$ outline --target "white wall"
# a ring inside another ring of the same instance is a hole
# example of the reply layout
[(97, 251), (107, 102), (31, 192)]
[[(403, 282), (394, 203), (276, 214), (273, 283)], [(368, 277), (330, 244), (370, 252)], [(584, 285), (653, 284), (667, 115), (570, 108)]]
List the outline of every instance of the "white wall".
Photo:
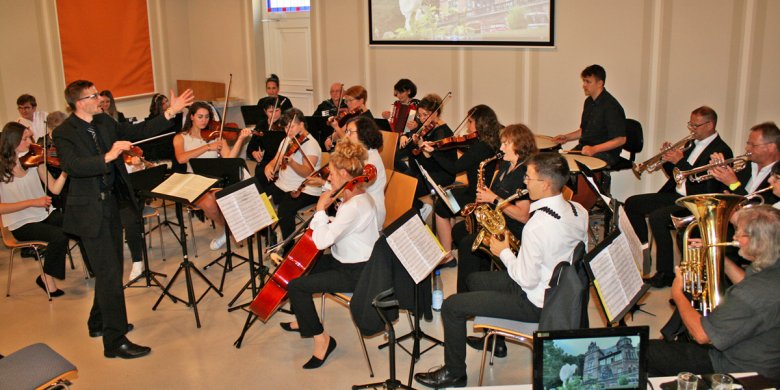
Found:
[[(640, 1), (600, 0), (582, 1), (560, 0), (556, 2), (556, 48), (476, 48), (367, 46), (367, 2), (360, 0), (329, 1), (326, 8), (319, 7), (325, 1), (319, 0), (312, 6), (312, 29), (323, 46), (315, 54), (315, 76), (318, 98), (325, 98), (329, 82), (340, 81), (347, 85), (364, 84), (369, 90), (369, 106), (376, 114), (393, 103), (392, 86), (400, 77), (411, 78), (418, 86), (418, 98), (431, 91), (442, 95), (451, 90), (455, 97), (442, 116), (453, 126), (460, 122), (468, 108), (484, 102), (494, 108), (503, 123), (524, 122), (538, 133), (552, 135), (577, 129), (584, 97), (578, 73), (586, 66), (597, 62), (607, 69), (606, 88), (620, 100), (628, 117), (638, 119), (645, 128), (645, 149), (638, 159), (650, 158), (664, 140), (675, 142), (685, 136), (690, 111), (701, 105), (711, 105), (721, 117), (717, 128), (736, 152), (741, 154), (749, 126), (768, 120), (780, 121), (780, 50), (775, 37), (780, 36), (780, 27), (774, 22), (780, 18), (780, 2), (769, 0), (652, 0)], [(613, 194), (623, 200), (634, 193), (657, 190), (665, 179), (660, 172), (637, 181), (629, 171), (613, 175)]]

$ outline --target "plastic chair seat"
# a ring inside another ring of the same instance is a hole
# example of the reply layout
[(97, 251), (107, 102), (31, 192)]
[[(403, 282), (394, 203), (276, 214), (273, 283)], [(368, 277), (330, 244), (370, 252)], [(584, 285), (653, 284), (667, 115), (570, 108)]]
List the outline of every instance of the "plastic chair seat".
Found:
[(42, 389), (57, 384), (69, 385), (71, 380), (76, 379), (78, 372), (76, 366), (45, 344), (37, 343), (21, 349), (0, 360), (0, 377), (3, 383), (0, 387), (10, 389)]

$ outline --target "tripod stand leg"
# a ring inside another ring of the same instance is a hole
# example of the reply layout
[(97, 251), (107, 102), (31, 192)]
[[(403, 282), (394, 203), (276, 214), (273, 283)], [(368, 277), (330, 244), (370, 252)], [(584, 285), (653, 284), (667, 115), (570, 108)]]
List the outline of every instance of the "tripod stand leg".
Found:
[(241, 333), (237, 340), (235, 341), (233, 345), (238, 349), (240, 349), (244, 337), (246, 333), (251, 327), (257, 319), (258, 317), (253, 314), (252, 312), (248, 312), (248, 315)]

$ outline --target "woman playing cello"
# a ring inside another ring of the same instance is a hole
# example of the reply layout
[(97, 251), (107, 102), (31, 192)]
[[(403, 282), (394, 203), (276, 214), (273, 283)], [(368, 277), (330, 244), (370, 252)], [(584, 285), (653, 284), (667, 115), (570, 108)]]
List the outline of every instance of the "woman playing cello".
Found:
[(283, 329), (290, 332), (299, 332), (302, 337), (314, 337), (314, 347), (312, 356), (302, 368), (311, 369), (320, 367), (336, 347), (336, 342), (324, 329), (318, 317), (312, 298), (312, 294), (326, 292), (349, 292), (353, 290), (379, 236), (379, 228), (373, 198), (364, 191), (365, 183), (350, 188), (346, 187), (342, 194), (343, 202), (339, 207), (335, 217), (331, 222), (325, 211), (336, 199), (332, 195), (354, 178), (363, 174), (364, 162), (368, 158), (366, 149), (362, 145), (346, 140), (338, 143), (329, 163), (330, 173), (328, 180), (333, 189), (322, 193), (317, 203), (316, 212), (311, 222), (312, 238), (317, 248), (321, 250), (330, 248), (332, 253), (323, 255), (315, 265), (310, 274), (291, 280), (288, 287), (290, 304), (296, 318), (296, 322), (280, 324)]

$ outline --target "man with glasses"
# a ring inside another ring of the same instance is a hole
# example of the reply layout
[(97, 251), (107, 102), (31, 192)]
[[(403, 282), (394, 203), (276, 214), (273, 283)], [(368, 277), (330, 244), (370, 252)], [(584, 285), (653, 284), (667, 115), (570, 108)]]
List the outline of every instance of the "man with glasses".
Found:
[(17, 98), (17, 108), (21, 116), (16, 121), (31, 129), (33, 133), (33, 139), (38, 140), (46, 134), (46, 118), (49, 113), (42, 111), (37, 111), (37, 102), (34, 96), (27, 94), (23, 94)]
[[(713, 109), (707, 106), (702, 106), (692, 111), (687, 127), (694, 136), (694, 141), (688, 144), (687, 150), (677, 149), (668, 151), (663, 154), (663, 168), (669, 178), (662, 188), (657, 193), (636, 195), (628, 198), (625, 203), (625, 210), (635, 232), (646, 248), (649, 242), (648, 231), (645, 218), (649, 216), (649, 223), (656, 245), (656, 274), (647, 281), (656, 289), (671, 286), (673, 280), (674, 250), (672, 237), (669, 232), (670, 216), (673, 214), (679, 216), (688, 213), (686, 209), (675, 204), (676, 200), (684, 196), (708, 193), (722, 193), (727, 187), (715, 180), (709, 180), (698, 183), (687, 181), (679, 186), (675, 181), (672, 174), (674, 168), (684, 171), (708, 164), (713, 153), (718, 153), (727, 158), (731, 158), (732, 152), (728, 145), (721, 139), (716, 130), (717, 114)], [(662, 146), (661, 151), (667, 148), (672, 144), (665, 142)]]
[[(736, 173), (731, 166), (721, 166), (710, 170), (715, 179), (727, 186), (732, 193), (746, 195), (768, 187), (771, 173), (780, 156), (780, 130), (774, 122), (765, 122), (751, 127), (745, 149), (746, 153), (751, 153), (749, 166)], [(766, 204), (774, 204), (779, 200), (777, 196), (771, 193), (763, 193), (762, 196)], [(712, 162), (725, 160), (725, 156), (716, 152), (712, 157)]]
[(527, 322), (539, 322), (545, 293), (555, 268), (560, 261), (571, 261), (575, 247), (581, 242), (587, 242), (588, 213), (580, 204), (564, 200), (561, 191), (569, 176), (568, 163), (559, 153), (539, 153), (528, 162), (525, 181), (532, 203), (530, 207), (531, 216), (522, 232), (522, 244), (518, 254), (511, 253), (506, 240), (491, 240), (490, 250), (499, 257), (508, 269), (500, 272), (490, 271), (472, 273), (468, 279), (469, 292), (456, 294), (444, 301), (442, 308), (442, 318), (444, 327), (445, 365), (438, 370), (416, 374), (414, 379), (425, 386), (437, 388), (462, 387), (467, 384), (466, 366), (467, 318), (474, 316), (488, 316)]
[(192, 91), (187, 90), (178, 97), (171, 92), (170, 106), (163, 114), (135, 125), (127, 123), (118, 123), (100, 109), (97, 89), (90, 81), (78, 80), (69, 84), (65, 90), (65, 98), (73, 113), (53, 133), (54, 142), (57, 146), (62, 168), (72, 181), (64, 211), (63, 231), (80, 237), (96, 278), (94, 301), (87, 324), (90, 337), (102, 337), (105, 357), (136, 358), (150, 354), (151, 348), (132, 343), (124, 336), (133, 327), (128, 324), (122, 282), (123, 267), (122, 256), (122, 227), (119, 215), (119, 202), (127, 202), (134, 207), (138, 205), (131, 186), (128, 173), (121, 155), (131, 147), (131, 140), (139, 140), (156, 135), (173, 126), (172, 118), (195, 100)]

